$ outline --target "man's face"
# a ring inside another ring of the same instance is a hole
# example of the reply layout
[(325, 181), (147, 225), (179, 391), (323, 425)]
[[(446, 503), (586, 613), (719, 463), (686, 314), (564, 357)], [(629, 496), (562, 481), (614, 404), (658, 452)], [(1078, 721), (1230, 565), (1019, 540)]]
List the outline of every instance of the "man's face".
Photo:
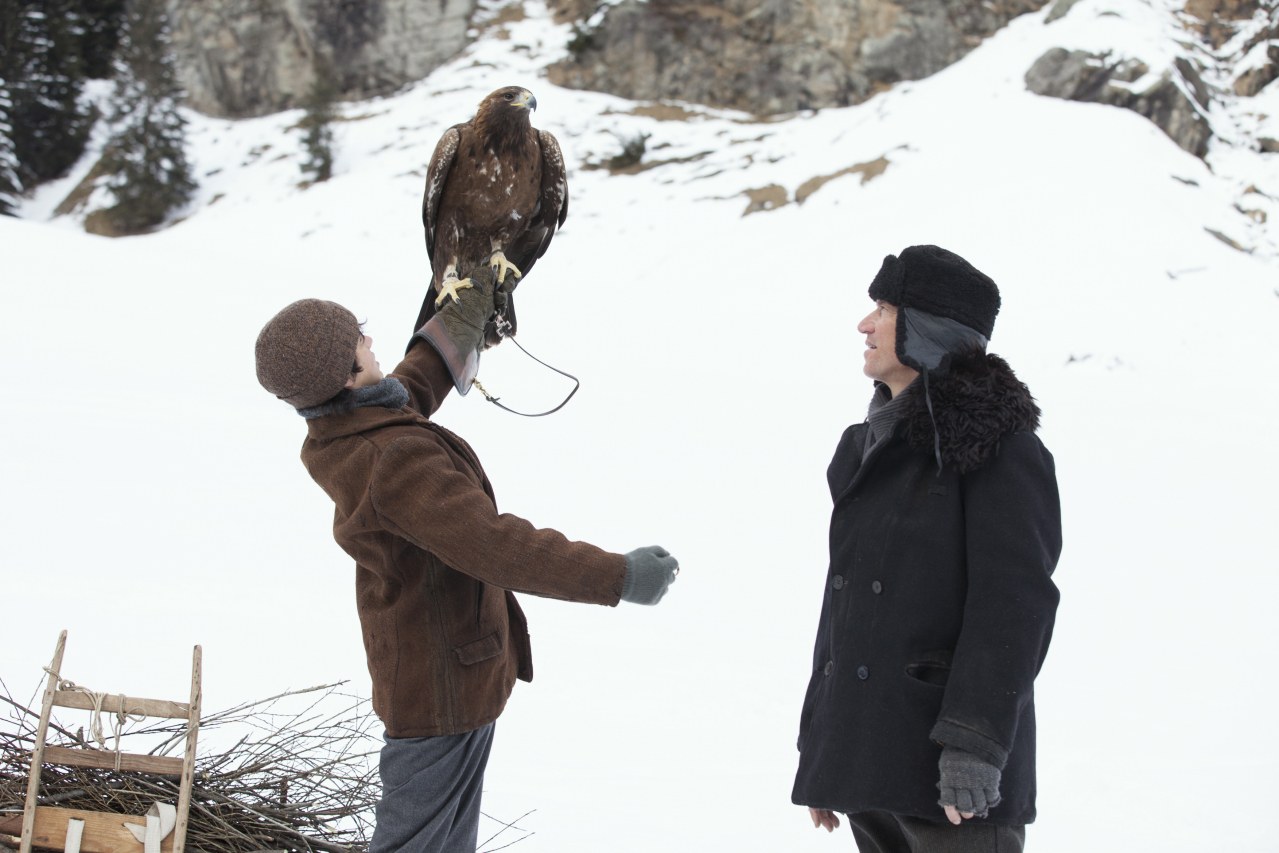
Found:
[(857, 325), (857, 330), (865, 335), (867, 348), (864, 355), (864, 374), (888, 386), (894, 397), (910, 385), (918, 375), (918, 371), (901, 364), (896, 355), (897, 307), (879, 299), (873, 310)]
[(363, 369), (358, 373), (354, 373), (348, 380), (345, 387), (349, 389), (371, 386), (378, 384), (384, 377), (372, 348), (372, 337), (367, 335), (362, 335), (356, 351), (356, 363)]

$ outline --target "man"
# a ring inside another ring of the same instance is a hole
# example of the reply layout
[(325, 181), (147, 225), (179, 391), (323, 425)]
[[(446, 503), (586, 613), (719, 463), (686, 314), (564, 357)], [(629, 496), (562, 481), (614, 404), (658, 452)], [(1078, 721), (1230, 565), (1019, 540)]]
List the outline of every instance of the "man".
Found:
[(644, 547), (621, 556), (497, 511), (492, 488), (473, 450), (459, 437), (430, 419), (453, 386), (463, 393), (474, 374), (486, 322), (494, 312), (493, 276), (485, 267), (470, 274), (473, 285), (439, 310), (414, 336), (405, 359), (385, 378), (367, 337), (350, 311), (335, 303), (310, 298), (288, 305), (264, 326), (256, 342), (256, 372), (262, 385), (306, 417), (308, 433), (300, 455), (309, 473), (335, 502), (334, 537), (356, 563), (356, 600), (371, 679), (373, 706), (387, 732), (379, 763), (383, 790), (369, 853), (475, 850), (482, 782), (495, 724), (517, 679), (532, 680), (532, 665), (526, 620), (512, 591), (613, 606), (620, 600), (651, 605), (660, 601), (678, 571), (678, 562), (662, 548)]
[(809, 808), (813, 825), (833, 831), (847, 814), (859, 850), (880, 853), (988, 853), (1023, 850), (1025, 825), (1035, 817), (1035, 727), (1033, 685), (1050, 640), (1059, 593), (1050, 578), (1061, 548), (1059, 500), (1052, 457), (1035, 435), (1040, 409), (1003, 359), (984, 352), (1001, 302), (996, 284), (958, 255), (934, 246), (913, 246), (885, 259), (868, 292), (876, 307), (856, 327), (867, 337), (863, 371), (876, 383), (867, 420), (846, 429), (827, 472), (833, 499), (829, 568), (810, 681), (801, 715), (798, 770), (792, 800)]

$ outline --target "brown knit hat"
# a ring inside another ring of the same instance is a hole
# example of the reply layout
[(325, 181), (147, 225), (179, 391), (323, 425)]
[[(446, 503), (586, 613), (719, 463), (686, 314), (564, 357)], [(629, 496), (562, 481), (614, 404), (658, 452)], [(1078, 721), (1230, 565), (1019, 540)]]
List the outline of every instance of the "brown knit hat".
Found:
[(342, 391), (351, 374), (361, 334), (359, 323), (351, 312), (337, 303), (316, 299), (302, 299), (284, 308), (263, 327), (256, 341), (255, 351), (257, 379), (266, 390), (298, 409), (313, 407), (330, 399)]

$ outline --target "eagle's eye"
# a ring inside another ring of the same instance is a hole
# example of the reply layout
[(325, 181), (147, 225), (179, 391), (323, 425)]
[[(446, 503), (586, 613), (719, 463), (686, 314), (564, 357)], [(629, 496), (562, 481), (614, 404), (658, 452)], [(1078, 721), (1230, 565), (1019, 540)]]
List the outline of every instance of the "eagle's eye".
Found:
[(504, 100), (508, 101), (512, 101), (514, 98), (514, 94), (509, 92), (503, 95)]

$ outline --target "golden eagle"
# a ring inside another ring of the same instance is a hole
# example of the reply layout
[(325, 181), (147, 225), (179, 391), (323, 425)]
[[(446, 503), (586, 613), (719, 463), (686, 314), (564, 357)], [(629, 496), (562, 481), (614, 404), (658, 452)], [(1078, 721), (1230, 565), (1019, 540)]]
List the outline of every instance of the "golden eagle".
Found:
[(450, 127), (439, 140), (428, 167), (422, 211), (426, 245), (432, 268), (432, 284), (423, 303), (416, 328), (422, 327), (445, 298), (457, 299), (457, 290), (471, 285), (466, 277), (472, 269), (487, 263), (493, 267), (500, 283), (497, 312), (485, 331), (488, 345), (496, 344), (503, 335), (516, 333), (512, 289), (546, 250), (568, 212), (567, 174), (560, 146), (552, 134), (531, 127), (530, 113), (538, 104), (530, 91), (513, 85), (497, 90), (482, 99), (472, 120)]

